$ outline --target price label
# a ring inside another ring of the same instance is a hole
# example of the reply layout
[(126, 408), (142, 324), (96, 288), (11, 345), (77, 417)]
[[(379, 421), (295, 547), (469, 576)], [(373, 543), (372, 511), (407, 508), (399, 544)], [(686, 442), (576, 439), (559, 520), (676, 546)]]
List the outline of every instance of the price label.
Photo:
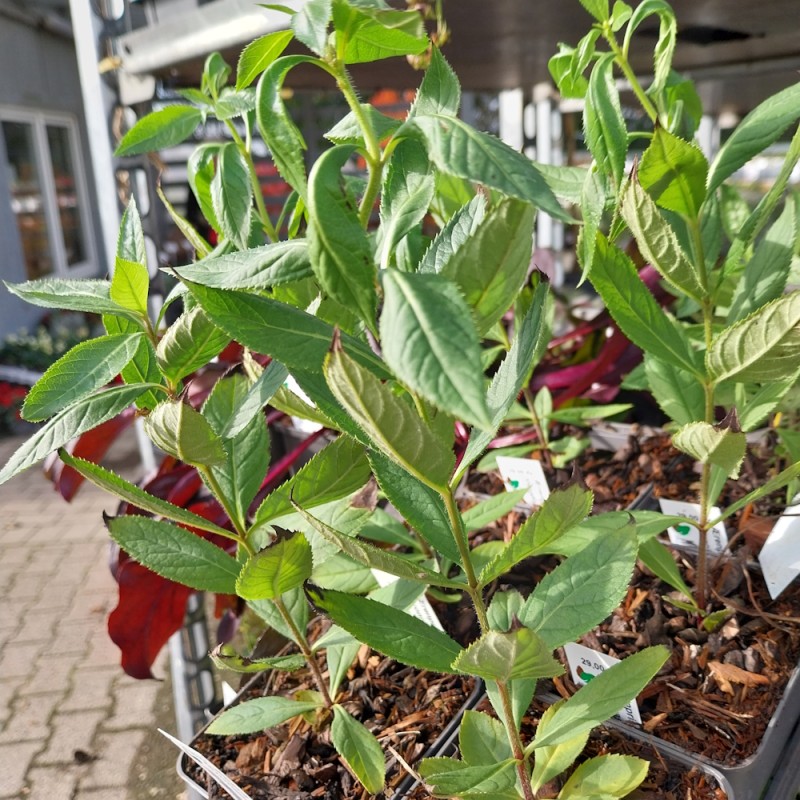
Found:
[[(444, 631), (443, 627), (433, 608), (424, 593), (420, 598), (413, 603), (407, 610), (409, 614), (415, 617), (426, 624), (439, 630)], [(388, 586), (399, 579), (395, 576), (377, 569), (371, 569), (372, 573), (379, 585), (382, 587)]]
[(800, 493), (793, 498), (792, 505), (788, 506), (771, 531), (758, 557), (770, 595), (774, 600), (800, 573)]
[(497, 461), (498, 469), (507, 491), (525, 488), (529, 489), (522, 500), (532, 506), (540, 506), (551, 493), (540, 461), (533, 459), (498, 456)]
[[(567, 643), (564, 648), (573, 682), (580, 686), (587, 684), (595, 677), (613, 665), (619, 663), (618, 659), (591, 649), (576, 643)], [(633, 700), (615, 715), (623, 721), (640, 725), (642, 724), (637, 702)]]
[[(700, 508), (698, 504), (659, 498), (661, 512), (667, 515), (681, 516), (699, 522), (700, 516)], [(671, 543), (676, 544), (688, 544), (697, 548), (699, 544), (699, 531), (697, 527), (688, 523), (668, 528), (667, 534)], [(728, 542), (728, 538), (725, 523), (721, 522), (709, 529), (707, 536), (707, 546), (709, 554), (716, 555), (725, 552)], [(720, 509), (713, 506), (710, 510), (710, 516), (715, 519), (720, 513)]]

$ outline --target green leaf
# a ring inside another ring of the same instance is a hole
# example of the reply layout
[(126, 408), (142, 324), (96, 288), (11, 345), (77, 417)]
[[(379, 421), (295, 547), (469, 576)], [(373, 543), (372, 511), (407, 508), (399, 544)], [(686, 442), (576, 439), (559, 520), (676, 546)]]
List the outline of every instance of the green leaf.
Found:
[(461, 647), (447, 635), (402, 611), (368, 599), (332, 591), (313, 590), (308, 590), (313, 603), (318, 606), (339, 625), (359, 640), (381, 653), (411, 666), (448, 674), (453, 674), (452, 664), (462, 651)]
[(292, 15), (291, 25), (297, 39), (318, 55), (323, 55), (326, 47), (328, 36), (328, 27), (331, 17), (331, 0), (312, 0), (304, 3), (300, 10)]
[(527, 488), (504, 492), (481, 502), (475, 506), (469, 509), (462, 514), (464, 524), (468, 532), (481, 529), (509, 513), (522, 499), (527, 492)]
[(298, 194), (305, 204), (307, 198), (307, 185), (304, 156), (306, 146), (301, 133), (287, 112), (281, 93), (286, 75), (293, 67), (303, 63), (314, 63), (314, 59), (307, 56), (285, 56), (278, 59), (265, 70), (258, 82), (256, 116), (258, 127), (263, 139), (269, 148), (271, 156), (282, 177)]
[[(583, 750), (588, 740), (589, 730), (580, 733), (573, 738), (556, 745), (538, 748), (532, 771), (532, 788), (535, 794), (546, 784), (558, 776), (574, 763)], [(548, 707), (541, 717), (537, 726), (537, 736), (546, 734), (556, 711), (565, 704), (563, 700), (553, 705)]]
[(582, 687), (560, 707), (555, 711), (547, 731), (538, 733), (531, 749), (555, 745), (570, 741), (582, 732), (587, 731), (619, 712), (632, 699), (636, 697), (663, 665), (669, 656), (669, 652), (663, 647), (657, 646), (647, 648), (632, 655), (593, 678), (591, 682)]
[(431, 431), (420, 418), (411, 404), (394, 394), (391, 388), (358, 364), (339, 348), (331, 353), (326, 360), (325, 375), (331, 390), (349, 414), (384, 453), (421, 481), (434, 489), (446, 488), (454, 463), (454, 457), (451, 448)]
[[(329, 676), (329, 692), (332, 696), (336, 696), (342, 683), (361, 648), (361, 644), (347, 634), (342, 631), (342, 635), (351, 639), (346, 643), (327, 646), (325, 655)], [(337, 627), (332, 625), (329, 631)]]
[(593, 498), (591, 492), (574, 483), (563, 488), (553, 491), (538, 510), (531, 516), (498, 556), (493, 559), (480, 574), (479, 583), (484, 586), (490, 583), (522, 560), (532, 555), (553, 552), (557, 552), (557, 540), (573, 527), (585, 519), (591, 511)]
[(116, 416), (134, 402), (136, 398), (152, 387), (149, 383), (132, 385), (117, 386), (97, 392), (74, 403), (53, 417), (15, 451), (0, 472), (0, 484), (26, 469), (78, 436)]
[(263, 524), (295, 510), (292, 501), (307, 509), (349, 496), (366, 484), (369, 479), (370, 471), (363, 447), (346, 436), (340, 436), (317, 454), (294, 475), (266, 497), (255, 514), (255, 523)]
[(284, 386), (279, 386), (269, 402), (270, 406), (288, 415), (313, 422), (336, 431), (337, 426), (323, 413)]
[(171, 523), (137, 515), (132, 515), (106, 519), (111, 536), (132, 558), (158, 575), (196, 590), (235, 595), (236, 580), (241, 565), (222, 549), (192, 532)]
[(336, 546), (338, 550), (363, 565), (389, 573), (405, 580), (448, 588), (460, 589), (465, 587), (462, 582), (448, 578), (423, 566), (350, 536), (343, 535), (296, 505), (297, 510), (316, 532), (322, 535), (324, 539)]
[(484, 713), (468, 710), (463, 714), (459, 731), (459, 747), (464, 762), (471, 766), (493, 765), (499, 762), (514, 758), (508, 740), (508, 736), (502, 723)]
[(512, 199), (505, 199), (493, 206), (474, 231), (441, 268), (440, 273), (455, 282), (472, 310), (479, 334), (484, 335), (497, 322), (513, 303), (527, 275), (531, 257), (534, 215), (532, 207), (527, 203)]
[(202, 413), (217, 435), (225, 439), (226, 461), (210, 468), (214, 479), (213, 483), (201, 474), (213, 494), (220, 492), (224, 495), (220, 499), (234, 516), (234, 520), (240, 529), (246, 529), (249, 509), (261, 486), (270, 464), (270, 440), (266, 422), (262, 415), (253, 416), (245, 426), (234, 436), (226, 437), (224, 432), (250, 388), (247, 379), (241, 375), (234, 374), (217, 381), (202, 408)]
[(187, 176), (190, 187), (196, 198), (204, 217), (215, 231), (221, 231), (221, 226), (217, 219), (212, 200), (211, 186), (216, 172), (216, 157), (221, 145), (217, 144), (204, 144), (197, 147), (190, 156), (187, 163)]
[(415, 116), (408, 124), (417, 129), (426, 141), (430, 158), (441, 172), (481, 184), (526, 202), (560, 220), (570, 222), (571, 218), (561, 207), (542, 173), (532, 161), (498, 139), (486, 133), (480, 132), (460, 120), (439, 114)]
[(352, 206), (344, 186), (341, 169), (354, 151), (354, 147), (342, 145), (327, 150), (316, 163), (309, 177), (308, 207), (311, 214), (308, 233), (311, 264), (322, 287), (334, 299), (357, 312), (363, 321), (374, 331), (377, 304), (376, 285), (377, 273), (369, 240), (359, 221), (358, 209)]
[(50, 309), (61, 309), (99, 314), (122, 316), (139, 324), (143, 321), (141, 315), (121, 305), (110, 298), (110, 282), (100, 280), (44, 278), (19, 284), (4, 283), (7, 289), (25, 301), (34, 305)]
[(412, 138), (400, 142), (393, 152), (384, 176), (377, 249), (379, 265), (384, 269), (390, 265), (394, 251), (402, 239), (423, 220), (428, 211), (435, 190), (431, 166), (421, 143)]
[(563, 562), (539, 582), (519, 613), (519, 621), (535, 631), (550, 648), (554, 649), (579, 638), (612, 613), (624, 596), (632, 575), (636, 560), (638, 543), (634, 526), (627, 525), (619, 530), (599, 536), (581, 551)]
[(333, 21), (336, 34), (337, 54), (347, 64), (370, 62), (392, 57), (419, 54), (426, 50), (429, 44), (420, 14), (416, 11), (403, 11), (385, 10), (367, 5), (352, 5), (344, 0), (333, 0)]
[(250, 601), (248, 605), (266, 624), (289, 640), (299, 644), (296, 635), (296, 631), (305, 631), (307, 627), (309, 618), (309, 603), (302, 588), (298, 588), (285, 594), (282, 599), (284, 604), (294, 624), (295, 630), (290, 627), (277, 609), (273, 601), (269, 600), (259, 601)]
[[(340, 120), (325, 134), (325, 138), (337, 145), (350, 145), (366, 149), (364, 134), (358, 119), (354, 113), (350, 112)], [(367, 103), (360, 104), (362, 114), (366, 116), (368, 123), (378, 139), (382, 140), (392, 135), (402, 125), (401, 121), (383, 114), (373, 106)]]
[[(371, 570), (367, 567), (342, 554), (335, 554), (315, 566), (312, 573), (311, 579), (314, 584), (324, 589), (332, 589), (345, 592), (360, 594), (368, 592), (376, 588), (376, 580)], [(420, 591), (419, 584), (415, 588)]]
[(445, 59), (438, 47), (433, 47), (431, 53), (431, 59), (428, 68), (425, 72), (414, 102), (409, 113), (409, 117), (431, 115), (457, 116), (461, 100), (461, 89), (457, 76)]
[(60, 449), (59, 456), (63, 462), (100, 488), (137, 508), (156, 514), (189, 527), (230, 538), (231, 533), (200, 516), (150, 494), (134, 484), (92, 462), (71, 456), (66, 450)]
[(506, 632), (510, 630), (525, 601), (521, 594), (516, 590), (507, 590), (495, 592), (487, 612), (487, 617), (490, 629)]
[(648, 90), (648, 94), (655, 95), (662, 91), (668, 81), (677, 37), (677, 25), (674, 12), (668, 3), (663, 0), (643, 0), (632, 12), (622, 48), (625, 53), (629, 52), (631, 36), (641, 23), (654, 14), (659, 17), (659, 36), (654, 49), (654, 79)]
[(544, 352), (550, 337), (552, 303), (547, 284), (541, 283), (536, 288), (531, 305), (521, 324), (517, 325), (512, 346), (492, 379), (486, 394), (486, 400), (492, 419), (492, 426), (486, 430), (473, 429), (467, 447), (456, 474), (458, 480), (473, 461), (481, 455), (491, 441)]
[(470, 241), (477, 231), (486, 214), (486, 200), (483, 195), (477, 194), (468, 203), (457, 210), (447, 222), (426, 251), (419, 265), (418, 271), (425, 273), (441, 273), (460, 248)]
[(756, 391), (739, 410), (740, 416), (740, 425), (743, 431), (747, 432), (755, 430), (778, 405), (781, 401), (794, 386), (800, 378), (800, 373), (796, 372), (783, 380), (781, 380), (759, 387)]
[(159, 366), (164, 375), (174, 383), (207, 364), (230, 342), (230, 336), (215, 326), (201, 307), (197, 306), (184, 313), (168, 329), (159, 342), (156, 352)]
[(668, 283), (680, 292), (700, 301), (705, 295), (693, 266), (681, 247), (673, 229), (661, 214), (652, 199), (634, 177), (627, 185), (622, 202), (621, 215), (630, 228), (645, 259), (655, 267)]
[[(139, 345), (130, 362), (121, 369), (120, 374), (126, 384), (146, 383), (155, 384), (163, 384), (164, 380), (157, 363), (155, 348), (151, 340), (146, 336), (139, 339)], [(104, 327), (109, 335), (120, 335), (133, 336), (142, 332), (141, 326), (126, 318), (104, 315), (103, 320)], [(149, 390), (136, 399), (136, 406), (149, 411), (157, 405), (162, 396), (159, 392)]]
[(453, 285), (439, 276), (423, 274), (407, 274), (391, 269), (383, 274), (384, 303), (380, 327), (384, 358), (395, 373), (405, 384), (442, 410), (468, 423), (489, 429), (491, 422), (483, 389), (483, 375), (480, 369), (480, 345), (468, 308)]
[(75, 346), (48, 368), (27, 394), (21, 412), (23, 418), (30, 421), (44, 420), (80, 399), (109, 383), (131, 359), (139, 347), (143, 334), (137, 333), (132, 335), (105, 336), (83, 342)]
[[(271, 355), (293, 372), (320, 372), (334, 334), (334, 328), (311, 314), (278, 301), (246, 292), (219, 290), (190, 283), (192, 294), (216, 324), (242, 345), (256, 352)], [(367, 366), (381, 376), (387, 375), (385, 366), (369, 347), (356, 338), (342, 333), (341, 340), (348, 353), (360, 363)]]
[(704, 377), (698, 357), (683, 331), (667, 313), (663, 311), (639, 277), (631, 259), (619, 249), (609, 244), (602, 234), (598, 234), (597, 249), (590, 278), (612, 316), (624, 334), (635, 344), (646, 352), (661, 360), (672, 364), (700, 377)]
[(302, 654), (295, 654), (262, 658), (249, 658), (238, 654), (230, 645), (222, 644), (214, 648), (209, 654), (215, 666), (219, 669), (232, 671), (245, 674), (254, 673), (275, 669), (289, 671), (301, 669), (307, 662)]
[(200, 467), (205, 467), (223, 463), (227, 457), (222, 442), (202, 415), (182, 401), (166, 401), (159, 404), (145, 419), (145, 431), (154, 444), (162, 450), (187, 464)]
[(660, 579), (689, 598), (694, 594), (685, 582), (670, 550), (654, 537), (639, 542), (639, 559)]
[(204, 63), (201, 84), (201, 92), (212, 97), (216, 98), (226, 84), (231, 72), (231, 68), (225, 61), (219, 52), (212, 52), (207, 57)]
[(368, 792), (377, 795), (383, 791), (385, 780), (385, 767), (383, 751), (375, 736), (362, 724), (355, 720), (342, 706), (336, 704), (332, 707), (334, 716), (331, 726), (331, 739), (333, 746)]
[(191, 136), (203, 119), (203, 112), (197, 108), (187, 105), (172, 105), (151, 113), (142, 118), (126, 133), (115, 151), (115, 156), (120, 157), (131, 156), (165, 149), (179, 144)]
[(132, 195), (121, 220), (115, 256), (126, 261), (140, 264), (146, 267), (147, 260), (143, 230), (134, 195)]
[(591, 170), (586, 173), (586, 177), (580, 191), (580, 206), (584, 223), (579, 232), (577, 244), (577, 255), (582, 272), (581, 281), (590, 273), (594, 257), (597, 236), (602, 220), (605, 204), (605, 191), (599, 175), (595, 170)]
[(582, 6), (598, 21), (603, 22), (609, 19), (609, 4), (608, 0), (579, 0)]
[(295, 588), (301, 586), (312, 574), (312, 558), (310, 546), (302, 533), (296, 533), (292, 537), (279, 541), (257, 553), (244, 564), (236, 582), (236, 594), (246, 600), (274, 599)]
[(676, 366), (646, 354), (644, 362), (644, 367), (650, 390), (659, 406), (670, 419), (679, 425), (685, 425), (703, 418), (705, 414), (705, 406), (704, 391), (702, 385), (695, 376)]
[(759, 105), (744, 118), (720, 149), (711, 165), (708, 180), (708, 193), (712, 193), (731, 175), (754, 156), (760, 153), (782, 135), (784, 131), (800, 117), (800, 82), (795, 84), (773, 95)]
[(649, 764), (642, 759), (630, 756), (612, 754), (595, 757), (579, 765), (564, 785), (561, 791), (564, 796), (575, 797), (610, 796), (614, 798), (621, 798), (626, 796), (640, 785), (647, 775)]
[(299, 701), (276, 695), (250, 700), (223, 711), (206, 729), (209, 734), (218, 735), (226, 735), (256, 733), (278, 725), (292, 718), (319, 708), (319, 703)]
[(255, 89), (250, 88), (246, 88), (240, 91), (228, 87), (223, 89), (217, 102), (214, 108), (214, 112), (217, 119), (223, 121), (232, 119), (238, 117), (245, 117), (254, 113), (256, 102)]
[(486, 632), (453, 662), (453, 667), (459, 671), (478, 676), (486, 680), (504, 682), (513, 679), (554, 677), (563, 673), (563, 667), (552, 655), (552, 649), (534, 632), (525, 626), (507, 633), (492, 631)]
[(112, 301), (142, 317), (147, 318), (147, 305), (149, 282), (149, 276), (146, 266), (137, 262), (129, 262), (117, 256), (111, 281), (109, 296)]
[(236, 89), (240, 90), (250, 85), (258, 75), (279, 57), (291, 41), (293, 37), (292, 31), (276, 31), (256, 39), (246, 46), (240, 55), (237, 67)]
[(250, 214), (252, 199), (252, 187), (247, 163), (235, 144), (230, 142), (221, 146), (218, 152), (216, 172), (211, 183), (211, 197), (215, 215), (220, 224), (222, 233), (241, 250), (247, 250), (250, 226)]
[(655, 131), (651, 143), (643, 155), (638, 171), (639, 182), (658, 206), (693, 219), (697, 218), (706, 195), (706, 182), (708, 171), (708, 164), (700, 148), (695, 144), (684, 140), (659, 127)]
[[(516, 778), (515, 760), (511, 759), (490, 765), (470, 766), (451, 758), (426, 758), (420, 764), (419, 771), (427, 785), (431, 786), (434, 796), (468, 798), (492, 798), (492, 800), (506, 800), (508, 791), (514, 789)], [(512, 797), (520, 796), (515, 791)]]
[(614, 56), (611, 52), (600, 56), (590, 74), (589, 83), (584, 112), (584, 132), (588, 146), (602, 174), (612, 174), (615, 186), (620, 186), (622, 182), (627, 151), (627, 130), (622, 114), (619, 97), (613, 73)]
[(797, 239), (796, 220), (797, 201), (791, 195), (787, 200), (781, 215), (770, 228), (745, 267), (742, 277), (737, 283), (730, 305), (727, 320), (729, 324), (740, 321), (767, 303), (779, 297), (784, 291), (788, 279), (793, 257), (792, 246)]
[(781, 379), (795, 372), (800, 366), (800, 291), (795, 291), (769, 303), (714, 337), (711, 347), (706, 354), (706, 366), (710, 376), (718, 381), (732, 379), (743, 382), (767, 382)]
[(196, 228), (180, 215), (164, 194), (160, 186), (155, 189), (159, 199), (167, 211), (171, 219), (183, 236), (195, 251), (197, 258), (205, 258), (211, 251), (211, 247), (205, 239), (198, 232)]
[(369, 451), (368, 456), (370, 464), (382, 491), (390, 502), (428, 545), (455, 564), (461, 564), (461, 555), (455, 540), (444, 503), (439, 493), (411, 475), (393, 461), (376, 451)]
[(312, 276), (308, 243), (305, 239), (274, 243), (243, 251), (209, 257), (178, 269), (180, 277), (197, 284), (224, 289), (262, 289), (297, 281)]
[[(587, 425), (589, 422), (615, 416), (631, 409), (632, 404), (621, 403), (619, 404), (579, 406), (548, 411), (544, 416), (547, 420), (577, 425)], [(558, 444), (553, 441), (552, 446)]]
[(704, 422), (693, 422), (676, 431), (672, 437), (672, 443), (678, 449), (692, 456), (704, 464), (715, 464), (724, 470), (729, 477), (736, 478), (746, 450), (745, 434), (726, 426), (709, 424)]

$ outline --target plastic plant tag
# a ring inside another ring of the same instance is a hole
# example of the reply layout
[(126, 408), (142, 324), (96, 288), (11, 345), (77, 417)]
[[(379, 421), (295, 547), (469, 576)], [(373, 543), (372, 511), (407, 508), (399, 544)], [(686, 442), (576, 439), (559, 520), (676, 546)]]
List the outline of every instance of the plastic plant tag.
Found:
[[(608, 668), (620, 662), (617, 658), (601, 653), (576, 643), (568, 643), (563, 646), (573, 681), (580, 686), (584, 685), (597, 675), (603, 672)], [(642, 721), (636, 700), (633, 700), (615, 715), (624, 722), (641, 725)]]
[[(294, 416), (290, 417), (295, 429), (302, 433), (309, 435), (320, 431), (323, 427), (321, 424)], [(314, 401), (306, 394), (292, 375), (288, 375), (283, 386), (302, 399), (306, 403), (312, 407), (316, 407)]]
[(215, 780), (221, 788), (225, 790), (234, 800), (251, 800), (250, 796), (235, 784), (228, 776), (202, 755), (198, 751), (169, 734), (162, 729), (158, 729), (160, 733), (168, 739), (187, 756), (195, 762)]
[(774, 600), (800, 573), (800, 493), (793, 498), (793, 504), (788, 506), (776, 523), (766, 540), (758, 557), (770, 595)]
[(221, 685), (223, 700), (223, 706), (226, 707), (230, 705), (237, 697), (237, 691), (226, 681), (222, 681)]
[[(413, 603), (408, 609), (408, 613), (430, 626), (442, 631), (445, 631), (433, 608), (424, 593), (420, 598)], [(371, 569), (372, 573), (379, 585), (382, 587), (388, 586), (399, 579), (395, 576), (378, 569)]]
[(530, 489), (523, 499), (525, 503), (534, 506), (540, 506), (551, 493), (540, 461), (533, 459), (498, 456), (496, 460), (499, 471), (507, 491), (524, 488)]
[[(698, 521), (700, 516), (700, 508), (698, 504), (659, 498), (660, 511), (667, 515), (683, 516)], [(699, 533), (698, 528), (688, 524), (679, 525), (675, 528), (671, 527), (666, 530), (671, 544), (682, 545), (690, 544), (696, 549), (699, 545)], [(728, 543), (728, 537), (724, 523), (720, 522), (708, 531), (707, 542), (708, 553), (712, 555), (718, 555), (724, 552)], [(710, 516), (714, 518), (720, 515), (720, 509), (713, 506), (710, 510)]]

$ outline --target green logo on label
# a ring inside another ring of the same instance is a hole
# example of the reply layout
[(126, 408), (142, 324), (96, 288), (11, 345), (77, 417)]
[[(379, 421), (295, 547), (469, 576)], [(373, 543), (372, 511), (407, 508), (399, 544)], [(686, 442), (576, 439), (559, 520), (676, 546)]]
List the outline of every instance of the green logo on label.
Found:
[(692, 527), (686, 524), (681, 524), (676, 526), (676, 530), (680, 535), (685, 536), (689, 535), (692, 529)]
[(587, 683), (591, 681), (594, 677), (596, 676), (579, 668), (578, 670), (578, 674), (581, 679), (582, 680)]
[(514, 489), (518, 489), (520, 484), (518, 480), (514, 480), (510, 479), (509, 482), (513, 490)]

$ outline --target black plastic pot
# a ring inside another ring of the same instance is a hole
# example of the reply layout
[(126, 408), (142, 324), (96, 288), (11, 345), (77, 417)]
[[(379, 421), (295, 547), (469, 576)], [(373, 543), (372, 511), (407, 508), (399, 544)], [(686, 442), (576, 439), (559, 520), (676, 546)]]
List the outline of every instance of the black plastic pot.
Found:
[[(477, 680), (475, 687), (462, 706), (421, 758), (443, 756), (454, 752), (461, 720), (464, 712), (474, 707), (484, 695), (484, 686), (481, 680)], [(186, 771), (187, 756), (180, 754), (177, 761), (177, 773), (186, 783), (190, 792), (197, 797), (208, 800), (208, 792), (195, 781)], [(410, 795), (417, 787), (419, 783), (413, 775), (407, 774), (391, 795), (386, 795), (393, 800), (402, 800)], [(227, 708), (236, 705), (254, 683), (263, 678), (263, 674), (258, 674), (248, 681)], [(200, 737), (211, 722), (210, 719), (190, 742), (191, 746)]]

